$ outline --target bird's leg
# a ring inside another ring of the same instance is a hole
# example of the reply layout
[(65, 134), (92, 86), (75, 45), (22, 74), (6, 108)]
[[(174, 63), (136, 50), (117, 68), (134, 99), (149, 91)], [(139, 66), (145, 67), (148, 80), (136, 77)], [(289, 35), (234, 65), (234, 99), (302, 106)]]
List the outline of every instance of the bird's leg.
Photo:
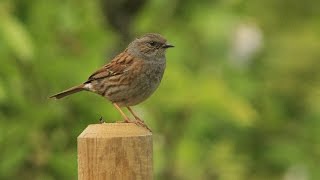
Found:
[(129, 110), (136, 120), (135, 123), (136, 124), (139, 126), (145, 127), (147, 129), (151, 132), (152, 132), (150, 128), (144, 123), (144, 121), (139, 118), (128, 105), (127, 108)]
[(137, 121), (141, 121), (143, 123), (145, 122), (139, 118), (128, 105), (127, 108)]
[(128, 123), (131, 122), (129, 119), (124, 113), (119, 106), (115, 103), (113, 103), (113, 104), (123, 117), (124, 118), (124, 122)]

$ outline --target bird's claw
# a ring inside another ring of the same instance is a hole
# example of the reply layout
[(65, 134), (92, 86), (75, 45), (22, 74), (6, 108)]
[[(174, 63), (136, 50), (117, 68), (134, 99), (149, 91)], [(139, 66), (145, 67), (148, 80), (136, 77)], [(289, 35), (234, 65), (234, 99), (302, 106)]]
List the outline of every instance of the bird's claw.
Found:
[(147, 129), (151, 132), (152, 132), (150, 128), (144, 123), (145, 122), (140, 119), (132, 120), (134, 121), (127, 119), (126, 119), (122, 121), (117, 121), (120, 123), (133, 123), (137, 125), (138, 126), (143, 127)]
[(145, 121), (143, 121), (139, 119), (140, 120), (136, 120), (132, 122), (139, 126), (143, 127), (147, 129), (151, 132), (153, 131), (143, 122)]

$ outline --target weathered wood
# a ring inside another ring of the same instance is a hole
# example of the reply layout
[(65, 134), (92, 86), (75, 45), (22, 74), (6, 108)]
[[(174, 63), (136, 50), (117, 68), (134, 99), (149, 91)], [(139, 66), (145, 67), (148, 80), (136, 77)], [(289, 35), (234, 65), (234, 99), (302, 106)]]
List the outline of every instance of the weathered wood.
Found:
[(106, 123), (102, 124), (93, 124), (88, 126), (78, 137), (78, 180), (117, 180), (119, 179), (124, 180), (148, 180), (153, 179), (153, 163), (152, 156), (153, 152), (152, 137), (152, 133), (143, 128), (131, 123)]

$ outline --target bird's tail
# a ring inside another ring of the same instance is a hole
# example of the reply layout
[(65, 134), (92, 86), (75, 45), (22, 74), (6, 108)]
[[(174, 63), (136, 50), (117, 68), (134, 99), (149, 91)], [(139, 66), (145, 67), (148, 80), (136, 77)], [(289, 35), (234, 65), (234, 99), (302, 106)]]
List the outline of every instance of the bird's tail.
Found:
[(51, 96), (48, 98), (52, 98), (59, 99), (72, 94), (85, 90), (84, 85), (85, 84), (80, 84), (82, 85), (75, 86), (59, 93)]

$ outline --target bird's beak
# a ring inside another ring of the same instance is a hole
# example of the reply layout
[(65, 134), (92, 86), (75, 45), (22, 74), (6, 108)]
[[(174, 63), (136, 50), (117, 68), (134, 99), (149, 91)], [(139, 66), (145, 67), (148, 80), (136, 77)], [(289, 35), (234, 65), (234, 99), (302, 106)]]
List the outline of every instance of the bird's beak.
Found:
[(166, 49), (167, 48), (171, 48), (175, 46), (170, 44), (164, 44), (166, 45), (161, 46)]

